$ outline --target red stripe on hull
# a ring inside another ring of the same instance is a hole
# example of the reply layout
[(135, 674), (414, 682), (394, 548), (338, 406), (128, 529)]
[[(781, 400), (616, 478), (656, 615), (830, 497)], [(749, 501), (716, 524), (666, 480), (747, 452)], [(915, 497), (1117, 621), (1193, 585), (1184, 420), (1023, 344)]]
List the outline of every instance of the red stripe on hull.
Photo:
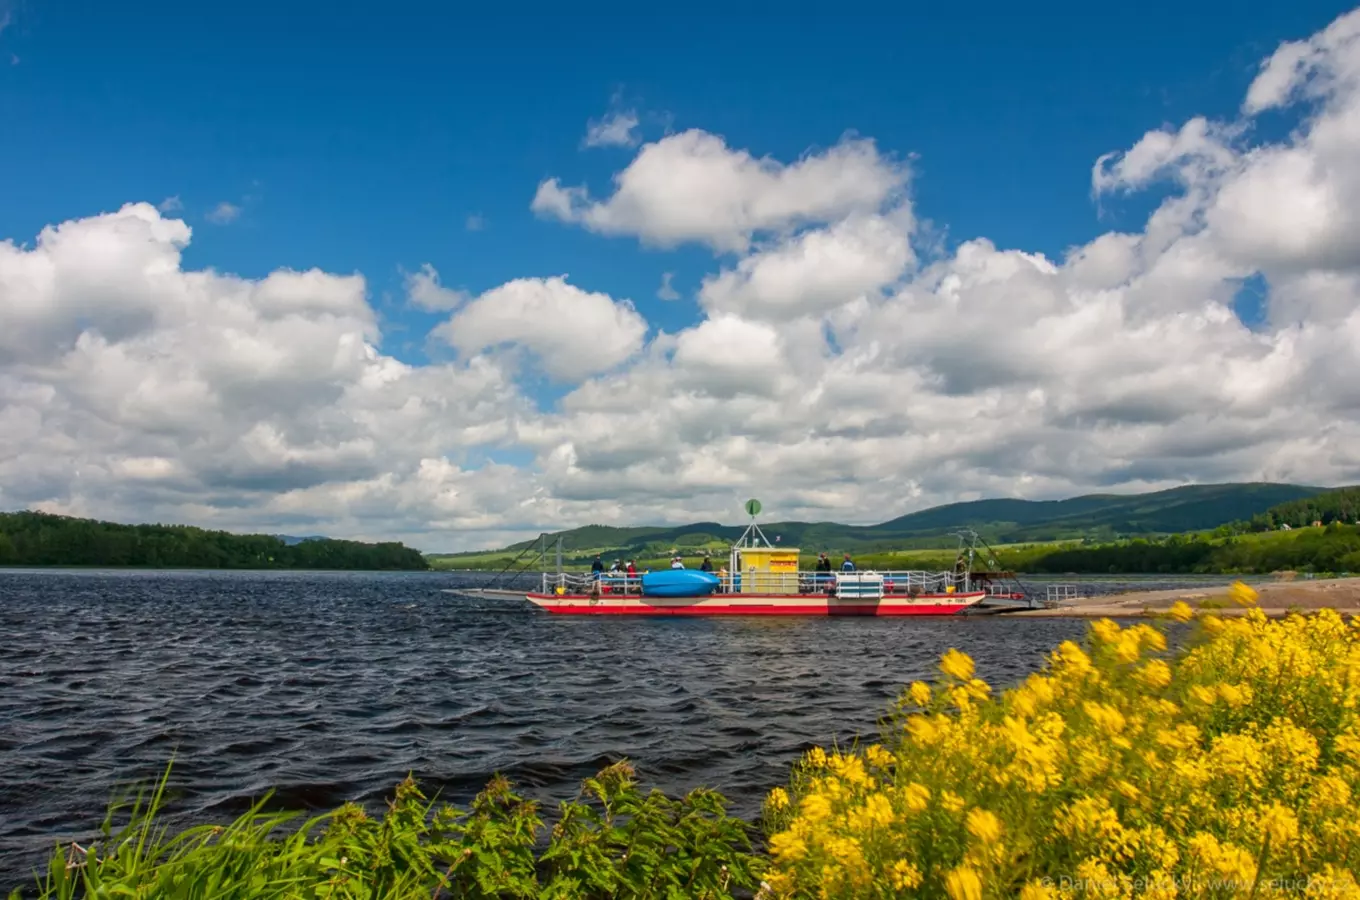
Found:
[[(636, 597), (621, 598), (605, 596), (593, 604), (587, 595), (554, 595), (528, 594), (527, 598), (552, 614), (565, 615), (733, 616), (863, 616), (882, 617), (955, 615), (984, 598), (984, 593), (960, 595), (946, 595), (953, 601), (956, 596), (965, 602), (914, 603), (894, 603), (890, 598), (882, 602), (856, 603), (781, 603), (777, 601), (795, 598), (770, 597), (768, 603), (715, 604), (708, 598), (697, 599), (691, 603), (653, 604)], [(804, 595), (797, 598), (805, 601), (811, 598)]]

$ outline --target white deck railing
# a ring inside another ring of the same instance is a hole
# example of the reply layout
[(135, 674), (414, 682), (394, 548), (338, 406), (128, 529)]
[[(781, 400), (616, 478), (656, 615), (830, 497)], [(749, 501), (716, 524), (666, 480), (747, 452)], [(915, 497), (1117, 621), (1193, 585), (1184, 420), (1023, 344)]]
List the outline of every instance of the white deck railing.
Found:
[(1044, 605), (1048, 607), (1054, 607), (1066, 602), (1070, 602), (1085, 597), (1074, 584), (1051, 584), (1046, 586)]
[[(859, 595), (912, 596), (983, 590), (995, 595), (1010, 592), (969, 581), (962, 573), (904, 570), (900, 571), (881, 571), (827, 572), (803, 571), (784, 573), (713, 573), (720, 578), (718, 593), (802, 594), (836, 591), (839, 583)], [(592, 594), (598, 589), (602, 595), (641, 595), (641, 574), (632, 577), (624, 573), (542, 573), (542, 594)]]

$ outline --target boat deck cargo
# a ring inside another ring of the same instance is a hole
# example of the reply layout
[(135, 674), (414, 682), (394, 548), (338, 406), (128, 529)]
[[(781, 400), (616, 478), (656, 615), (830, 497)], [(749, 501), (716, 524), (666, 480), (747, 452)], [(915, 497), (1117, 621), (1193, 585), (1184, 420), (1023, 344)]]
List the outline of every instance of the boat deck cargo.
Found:
[(569, 573), (543, 573), (540, 590), (526, 594), (527, 600), (554, 614), (879, 616), (954, 615), (997, 595), (988, 578), (972, 574), (973, 548), (960, 548), (959, 565), (948, 571), (856, 571), (851, 564), (838, 571), (800, 569), (800, 550), (772, 545), (753, 521), (760, 504), (753, 500), (746, 506), (753, 519), (741, 538), (731, 546), (728, 563), (717, 572), (680, 568), (637, 574), (613, 572)]

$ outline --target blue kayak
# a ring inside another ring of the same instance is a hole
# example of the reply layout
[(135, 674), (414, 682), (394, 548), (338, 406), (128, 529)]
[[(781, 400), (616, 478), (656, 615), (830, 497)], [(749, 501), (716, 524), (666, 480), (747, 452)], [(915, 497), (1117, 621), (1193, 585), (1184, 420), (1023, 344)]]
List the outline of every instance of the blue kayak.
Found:
[(717, 575), (699, 570), (674, 569), (644, 574), (641, 580), (643, 596), (682, 598), (707, 596), (719, 587), (720, 581)]

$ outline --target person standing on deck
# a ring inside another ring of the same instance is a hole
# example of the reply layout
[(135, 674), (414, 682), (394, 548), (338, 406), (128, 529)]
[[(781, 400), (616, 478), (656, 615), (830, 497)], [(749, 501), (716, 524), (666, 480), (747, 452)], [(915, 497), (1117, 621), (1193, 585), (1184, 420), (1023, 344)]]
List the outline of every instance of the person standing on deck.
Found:
[(851, 558), (850, 553), (843, 553), (843, 562), (841, 566), (841, 570), (847, 572), (855, 571), (856, 567)]
[(593, 579), (598, 580), (602, 575), (604, 568), (602, 561), (599, 555), (597, 555), (592, 562), (591, 570)]
[(824, 590), (827, 583), (832, 580), (831, 572), (832, 570), (832, 565), (826, 553), (820, 551), (815, 566), (814, 584), (816, 590)]
[(710, 572), (712, 571), (712, 566), (711, 559), (707, 551), (704, 555), (700, 568), (701, 571)]

